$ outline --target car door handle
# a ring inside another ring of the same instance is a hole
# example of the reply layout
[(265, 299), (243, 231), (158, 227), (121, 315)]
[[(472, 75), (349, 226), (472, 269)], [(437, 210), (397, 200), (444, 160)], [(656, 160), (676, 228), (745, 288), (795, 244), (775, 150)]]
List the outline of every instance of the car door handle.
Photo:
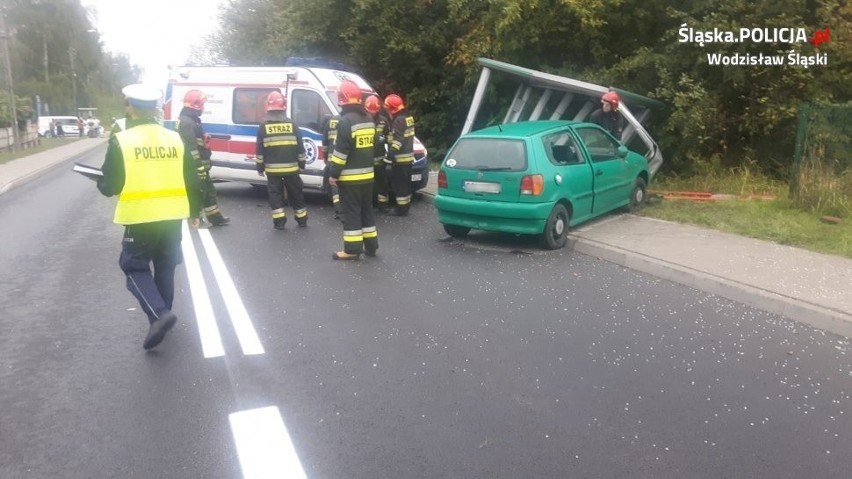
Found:
[(601, 170), (596, 170), (595, 172), (595, 176), (601, 176), (603, 175), (603, 171)]

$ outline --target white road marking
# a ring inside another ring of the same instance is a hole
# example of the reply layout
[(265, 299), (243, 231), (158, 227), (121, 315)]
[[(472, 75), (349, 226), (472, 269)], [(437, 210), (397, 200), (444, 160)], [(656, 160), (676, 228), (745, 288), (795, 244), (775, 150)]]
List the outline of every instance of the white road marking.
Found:
[(219, 331), (206, 285), (189, 229), (185, 220), (182, 225), (182, 239), (181, 244), (192, 296), (204, 358), (210, 358), (224, 356), (224, 351)]
[(272, 406), (236, 412), (229, 415), (230, 424), (242, 470), (244, 479), (286, 478), (300, 479), (306, 476), (278, 408)]
[(265, 352), (254, 327), (230, 275), (215, 244), (209, 231), (205, 229), (199, 229), (198, 232), (222, 294), (237, 336), (244, 355), (257, 355)]

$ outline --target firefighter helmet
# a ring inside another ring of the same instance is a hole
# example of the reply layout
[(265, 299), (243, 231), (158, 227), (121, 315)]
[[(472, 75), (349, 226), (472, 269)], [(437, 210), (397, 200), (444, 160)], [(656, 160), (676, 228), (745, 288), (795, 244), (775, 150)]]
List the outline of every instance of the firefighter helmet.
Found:
[(613, 110), (617, 110), (619, 106), (620, 97), (617, 93), (613, 91), (609, 91), (602, 96), (601, 100), (608, 103), (612, 106)]
[(393, 115), (397, 113), (401, 110), (405, 108), (403, 100), (399, 95), (395, 94), (391, 94), (386, 97), (384, 101), (384, 105), (388, 112)]
[(350, 80), (344, 80), (338, 87), (337, 93), (338, 97), (338, 103), (340, 106), (347, 105), (359, 105), (362, 101), (361, 90), (356, 83)]
[(207, 99), (207, 95), (203, 92), (199, 90), (194, 89), (187, 92), (184, 97), (184, 106), (199, 111), (203, 111), (205, 103)]
[(370, 115), (375, 115), (380, 111), (381, 107), (381, 101), (377, 95), (371, 95), (366, 98), (364, 104), (365, 108)]
[(278, 91), (273, 91), (267, 96), (266, 105), (266, 111), (282, 111), (286, 109), (286, 100), (283, 94)]

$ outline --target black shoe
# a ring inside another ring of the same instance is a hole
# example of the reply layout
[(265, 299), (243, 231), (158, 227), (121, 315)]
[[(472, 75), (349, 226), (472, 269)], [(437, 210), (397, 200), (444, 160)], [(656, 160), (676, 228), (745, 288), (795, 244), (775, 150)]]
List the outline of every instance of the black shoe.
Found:
[(306, 227), (307, 225), (307, 219), (301, 220), (297, 219), (298, 226), (301, 227)]
[(368, 257), (376, 257), (377, 253), (377, 251), (375, 250), (365, 250), (365, 255)]
[(391, 211), (389, 207), (387, 206), (378, 206), (378, 213), (383, 214), (387, 214)]
[(222, 226), (226, 225), (230, 223), (230, 218), (222, 215), (218, 215), (208, 219), (212, 225), (213, 226)]
[(157, 320), (150, 324), (148, 333), (143, 343), (143, 348), (149, 350), (155, 347), (162, 342), (167, 332), (173, 327), (177, 320), (177, 318), (171, 311), (167, 311), (161, 314)]
[(285, 218), (278, 218), (280, 219), (275, 219), (273, 220), (274, 226), (275, 229), (280, 230), (284, 230), (287, 219)]

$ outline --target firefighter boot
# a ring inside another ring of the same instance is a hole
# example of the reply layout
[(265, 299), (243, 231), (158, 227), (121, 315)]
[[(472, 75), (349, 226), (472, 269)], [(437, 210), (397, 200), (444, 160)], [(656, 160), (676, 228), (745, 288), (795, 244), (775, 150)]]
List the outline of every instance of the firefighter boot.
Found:
[(273, 221), (274, 228), (278, 230), (284, 230), (287, 220), (286, 216), (281, 218), (274, 218)]
[(216, 214), (208, 216), (208, 219), (213, 226), (222, 226), (226, 225), (230, 223), (230, 218), (225, 216), (220, 213), (216, 213)]
[(347, 253), (344, 251), (339, 251), (334, 253), (333, 254), (333, 259), (336, 260), (359, 260), (361, 255), (357, 254), (351, 254)]

